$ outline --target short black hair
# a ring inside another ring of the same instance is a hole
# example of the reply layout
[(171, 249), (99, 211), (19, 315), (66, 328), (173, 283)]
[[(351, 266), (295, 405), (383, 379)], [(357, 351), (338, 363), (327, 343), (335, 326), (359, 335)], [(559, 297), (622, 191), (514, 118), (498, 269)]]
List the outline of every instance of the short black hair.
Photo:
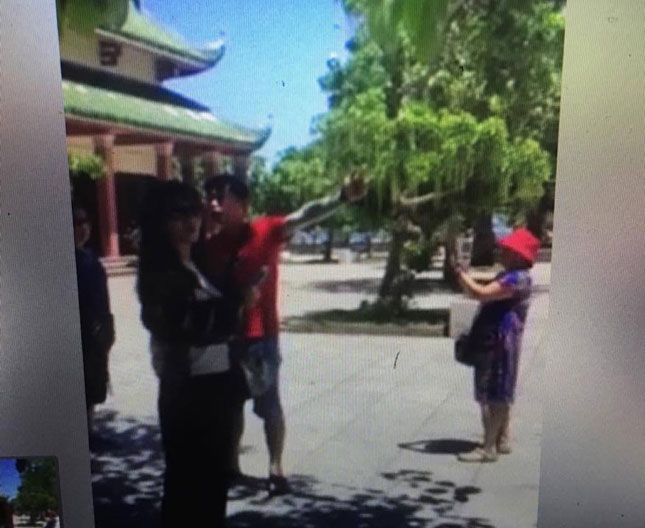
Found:
[(239, 201), (247, 201), (250, 196), (250, 191), (246, 182), (239, 177), (228, 174), (220, 174), (207, 178), (204, 184), (204, 190), (206, 194), (217, 193), (221, 193), (227, 188)]

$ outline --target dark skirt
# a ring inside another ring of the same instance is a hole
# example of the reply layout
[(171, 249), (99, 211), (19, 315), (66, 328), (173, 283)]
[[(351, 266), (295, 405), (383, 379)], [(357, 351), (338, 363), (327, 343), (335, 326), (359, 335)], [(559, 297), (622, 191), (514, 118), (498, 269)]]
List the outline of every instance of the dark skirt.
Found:
[(162, 378), (159, 399), (159, 410), (161, 431), (166, 463), (162, 509), (162, 527), (200, 526), (207, 521), (211, 527), (224, 526), (227, 495), (231, 477), (231, 464), (234, 452), (233, 424), (241, 411), (244, 400), (244, 378), (239, 369), (235, 368), (228, 372), (180, 379)]
[(107, 392), (109, 381), (108, 359), (109, 355), (108, 351), (101, 352), (97, 351), (84, 351), (83, 356), (86, 403), (87, 410), (95, 405), (104, 403), (107, 397)]
[(520, 326), (511, 330), (507, 329), (499, 335), (496, 345), (487, 350), (485, 361), (475, 367), (474, 375), (475, 400), (482, 404), (489, 403), (500, 403), (513, 404), (515, 397), (515, 392), (517, 381), (521, 348), (522, 327)]

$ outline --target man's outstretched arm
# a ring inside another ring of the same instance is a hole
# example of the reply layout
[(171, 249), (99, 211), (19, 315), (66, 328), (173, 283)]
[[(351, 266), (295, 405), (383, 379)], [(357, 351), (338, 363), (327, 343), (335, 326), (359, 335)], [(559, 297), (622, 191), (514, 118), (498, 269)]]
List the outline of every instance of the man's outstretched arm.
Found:
[(367, 188), (363, 177), (353, 177), (342, 185), (341, 189), (334, 195), (309, 202), (296, 211), (288, 215), (285, 220), (285, 238), (290, 238), (299, 230), (312, 225), (319, 223), (332, 215), (343, 203), (352, 203), (361, 199), (365, 196)]

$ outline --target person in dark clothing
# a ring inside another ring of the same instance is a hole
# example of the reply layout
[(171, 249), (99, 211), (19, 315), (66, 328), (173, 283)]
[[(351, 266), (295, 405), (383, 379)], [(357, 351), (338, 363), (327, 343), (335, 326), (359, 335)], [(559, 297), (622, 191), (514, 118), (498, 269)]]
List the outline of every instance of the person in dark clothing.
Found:
[(0, 497), (0, 528), (14, 528), (13, 515), (13, 509), (10, 504), (8, 500), (4, 497)]
[(162, 505), (162, 527), (202, 525), (207, 522), (213, 527), (224, 526), (233, 446), (233, 419), (239, 412), (245, 398), (243, 375), (231, 361), (229, 339), (239, 328), (239, 319), (246, 297), (225, 272), (218, 280), (212, 277), (207, 280), (193, 262), (192, 249), (200, 234), (202, 204), (198, 193), (189, 185), (178, 182), (159, 182), (152, 188), (144, 203), (141, 224), (141, 241), (137, 287), (141, 305), (141, 320), (150, 333), (153, 365), (160, 382), (158, 405), (161, 432), (166, 464)]
[(109, 381), (109, 371), (108, 364), (109, 352), (115, 338), (113, 320), (110, 307), (106, 273), (100, 261), (92, 251), (85, 248), (91, 233), (91, 226), (87, 210), (79, 204), (73, 204), (74, 235), (82, 345), (88, 425), (91, 429), (95, 405), (102, 403), (106, 400)]

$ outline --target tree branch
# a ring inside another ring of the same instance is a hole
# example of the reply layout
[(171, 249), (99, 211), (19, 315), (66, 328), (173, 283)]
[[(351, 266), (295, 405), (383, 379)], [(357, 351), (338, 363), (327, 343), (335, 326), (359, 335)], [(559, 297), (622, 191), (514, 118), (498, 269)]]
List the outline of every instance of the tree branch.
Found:
[(461, 189), (454, 189), (438, 193), (434, 192), (412, 198), (407, 198), (404, 196), (400, 196), (397, 201), (398, 206), (404, 209), (413, 209), (426, 204), (438, 198), (449, 196), (461, 192)]

